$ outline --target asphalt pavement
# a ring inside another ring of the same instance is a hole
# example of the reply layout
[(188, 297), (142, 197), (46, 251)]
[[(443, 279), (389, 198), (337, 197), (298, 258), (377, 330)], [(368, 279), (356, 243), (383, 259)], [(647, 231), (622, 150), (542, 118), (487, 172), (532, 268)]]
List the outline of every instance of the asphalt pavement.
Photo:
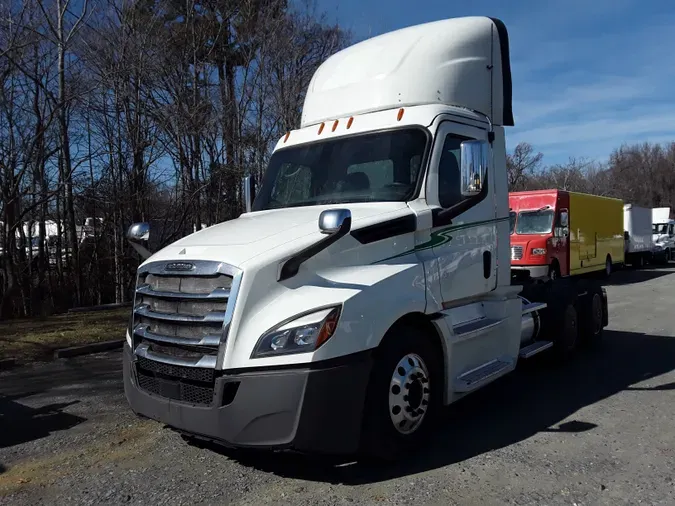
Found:
[(611, 320), (602, 346), (582, 352), (562, 367), (544, 359), (519, 367), (516, 372), (446, 409), (442, 426), (428, 447), (391, 468), (283, 454), (248, 452), (193, 446), (159, 423), (135, 417), (126, 405), (121, 379), (121, 357), (118, 351), (27, 366), (0, 374), (0, 504), (240, 504), (245, 505), (444, 504), (568, 504), (675, 504), (675, 267), (616, 272), (607, 284)]

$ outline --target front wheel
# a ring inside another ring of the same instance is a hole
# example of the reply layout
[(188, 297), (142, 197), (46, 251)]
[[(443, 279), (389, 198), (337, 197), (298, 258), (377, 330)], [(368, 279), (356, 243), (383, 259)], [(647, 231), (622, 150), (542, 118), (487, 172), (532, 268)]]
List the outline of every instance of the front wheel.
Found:
[(612, 264), (611, 257), (608, 256), (606, 259), (604, 274), (604, 278), (609, 278), (612, 272)]
[(402, 325), (391, 330), (381, 346), (376, 352), (366, 397), (361, 445), (362, 456), (386, 460), (395, 460), (402, 453), (418, 449), (429, 435), (441, 405), (443, 384), (441, 372), (441, 358), (438, 350), (426, 335), (420, 335), (419, 330), (407, 325)]

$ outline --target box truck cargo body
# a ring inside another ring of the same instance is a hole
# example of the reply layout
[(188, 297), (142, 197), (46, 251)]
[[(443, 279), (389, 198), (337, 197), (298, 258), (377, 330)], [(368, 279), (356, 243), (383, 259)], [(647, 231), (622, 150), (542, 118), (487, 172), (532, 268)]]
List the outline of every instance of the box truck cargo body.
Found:
[(624, 204), (624, 225), (625, 263), (640, 267), (651, 260), (652, 252), (654, 245), (652, 237), (652, 210), (632, 204)]
[(604, 270), (608, 276), (615, 266), (624, 263), (623, 204), (621, 200), (593, 195), (552, 189), (509, 193), (511, 227), (511, 268), (518, 270), (528, 270), (532, 277), (553, 277), (584, 274)]

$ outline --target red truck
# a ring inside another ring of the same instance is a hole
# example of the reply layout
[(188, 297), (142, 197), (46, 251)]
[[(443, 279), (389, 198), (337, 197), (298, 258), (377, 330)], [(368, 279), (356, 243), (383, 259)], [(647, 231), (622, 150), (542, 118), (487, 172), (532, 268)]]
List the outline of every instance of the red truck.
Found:
[(610, 274), (614, 266), (624, 262), (623, 226), (623, 201), (600, 196), (552, 189), (535, 191), (513, 192), (509, 194), (511, 246), (511, 267), (513, 271), (528, 270), (531, 277), (555, 277), (583, 274), (605, 270), (606, 275)]

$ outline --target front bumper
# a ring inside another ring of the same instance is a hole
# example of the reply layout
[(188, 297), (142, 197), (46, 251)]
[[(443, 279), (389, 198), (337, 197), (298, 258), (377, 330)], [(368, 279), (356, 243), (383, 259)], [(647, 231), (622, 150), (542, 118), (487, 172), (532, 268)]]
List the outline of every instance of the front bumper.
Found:
[(529, 271), (530, 276), (533, 278), (541, 278), (549, 276), (549, 265), (516, 265), (512, 264), (510, 268), (514, 270), (525, 271)]
[[(123, 362), (125, 394), (133, 411), (179, 430), (232, 447), (291, 449), (303, 452), (338, 454), (354, 453), (358, 449), (365, 394), (371, 367), (370, 354), (358, 355), (343, 363), (292, 369), (271, 369), (233, 374), (217, 373), (213, 383), (213, 400), (210, 405), (192, 404), (152, 393), (138, 386), (140, 373), (130, 347), (125, 343)], [(180, 380), (156, 373), (153, 380), (160, 392), (175, 392), (181, 389)]]

